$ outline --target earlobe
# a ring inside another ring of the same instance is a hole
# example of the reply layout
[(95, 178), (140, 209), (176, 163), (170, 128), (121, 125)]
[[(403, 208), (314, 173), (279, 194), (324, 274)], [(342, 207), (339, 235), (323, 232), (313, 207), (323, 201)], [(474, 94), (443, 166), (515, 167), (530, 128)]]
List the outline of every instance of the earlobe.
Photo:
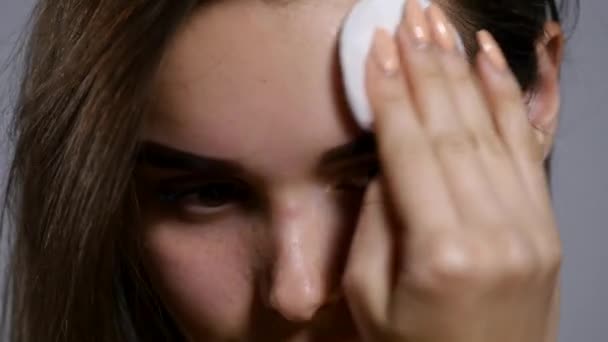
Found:
[(546, 156), (551, 149), (555, 134), (557, 130), (558, 124), (560, 104), (560, 93), (559, 78), (560, 70), (563, 54), (563, 36), (560, 25), (555, 22), (548, 22), (545, 26), (545, 33), (537, 43), (536, 48), (538, 67), (537, 81), (530, 95), (529, 112), (529, 119), (531, 124), (535, 129), (538, 142), (544, 149)]

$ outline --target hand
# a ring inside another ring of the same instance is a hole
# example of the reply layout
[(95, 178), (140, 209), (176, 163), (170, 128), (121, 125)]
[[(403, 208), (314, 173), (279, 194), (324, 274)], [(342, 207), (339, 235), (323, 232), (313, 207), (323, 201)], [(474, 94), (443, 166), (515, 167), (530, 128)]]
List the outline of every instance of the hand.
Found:
[[(497, 44), (486, 31), (478, 33), (481, 50), (475, 61), (476, 73), (455, 47), (454, 30), (438, 7), (434, 5), (425, 14), (416, 1), (408, 1), (407, 15), (397, 34), (397, 42), (385, 31), (377, 31), (373, 51), (367, 65), (368, 89), (375, 117), (375, 129), (382, 168), (381, 177), (370, 184), (364, 200), (344, 276), (343, 287), (358, 328), (369, 341), (460, 342), (528, 342), (553, 341), (557, 317), (558, 283), (561, 249), (542, 161), (543, 155), (527, 117), (522, 93)], [(433, 29), (442, 24), (447, 30)]]

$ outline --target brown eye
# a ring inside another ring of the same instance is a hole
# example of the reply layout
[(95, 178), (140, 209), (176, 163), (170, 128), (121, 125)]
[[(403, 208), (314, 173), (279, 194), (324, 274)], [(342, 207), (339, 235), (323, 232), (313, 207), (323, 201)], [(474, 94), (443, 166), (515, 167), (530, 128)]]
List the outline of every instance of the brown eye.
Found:
[(237, 182), (233, 181), (218, 181), (204, 184), (177, 191), (166, 191), (161, 194), (161, 201), (168, 203), (179, 204), (185, 204), (189, 206), (195, 206), (213, 209), (230, 205), (243, 203), (247, 198), (247, 192), (245, 187)]
[(197, 189), (193, 196), (195, 201), (201, 205), (214, 208), (222, 206), (227, 204), (241, 201), (244, 197), (239, 186), (233, 183), (217, 183), (215, 184), (209, 184)]

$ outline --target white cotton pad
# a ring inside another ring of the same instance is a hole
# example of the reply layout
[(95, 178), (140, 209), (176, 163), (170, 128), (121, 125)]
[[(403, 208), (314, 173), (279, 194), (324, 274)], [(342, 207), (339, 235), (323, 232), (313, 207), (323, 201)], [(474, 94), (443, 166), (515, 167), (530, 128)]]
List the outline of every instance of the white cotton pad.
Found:
[[(374, 32), (376, 28), (383, 28), (394, 35), (401, 21), (407, 0), (360, 0), (353, 8), (343, 24), (340, 36), (339, 53), (346, 95), (355, 119), (362, 128), (367, 130), (371, 129), (373, 117), (366, 91), (365, 80), (365, 64), (372, 42)], [(431, 3), (427, 0), (409, 0), (413, 1), (420, 1), (423, 8), (427, 8)]]

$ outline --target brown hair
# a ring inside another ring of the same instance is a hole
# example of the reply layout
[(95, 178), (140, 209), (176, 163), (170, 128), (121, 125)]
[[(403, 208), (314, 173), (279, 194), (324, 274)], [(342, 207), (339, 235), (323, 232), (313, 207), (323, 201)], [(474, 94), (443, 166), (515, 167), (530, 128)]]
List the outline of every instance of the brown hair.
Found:
[[(137, 234), (138, 209), (133, 182), (133, 171), (149, 88), (166, 45), (176, 30), (203, 1), (143, 0), (39, 0), (34, 10), (24, 62), (23, 77), (11, 130), (15, 148), (7, 186), (5, 208), (14, 231), (8, 286), (9, 301), (4, 304), (3, 325), (10, 330), (10, 340), (17, 342), (57, 341), (66, 342), (180, 340), (180, 334), (151, 287), (141, 265)], [(504, 48), (510, 63), (524, 89), (533, 86), (537, 69), (534, 44), (542, 34), (544, 22), (549, 19), (546, 9), (549, 2), (556, 16), (555, 3), (545, 0), (458, 0), (446, 9), (462, 31), (470, 56), (477, 50), (472, 38), (476, 29), (489, 28)]]

